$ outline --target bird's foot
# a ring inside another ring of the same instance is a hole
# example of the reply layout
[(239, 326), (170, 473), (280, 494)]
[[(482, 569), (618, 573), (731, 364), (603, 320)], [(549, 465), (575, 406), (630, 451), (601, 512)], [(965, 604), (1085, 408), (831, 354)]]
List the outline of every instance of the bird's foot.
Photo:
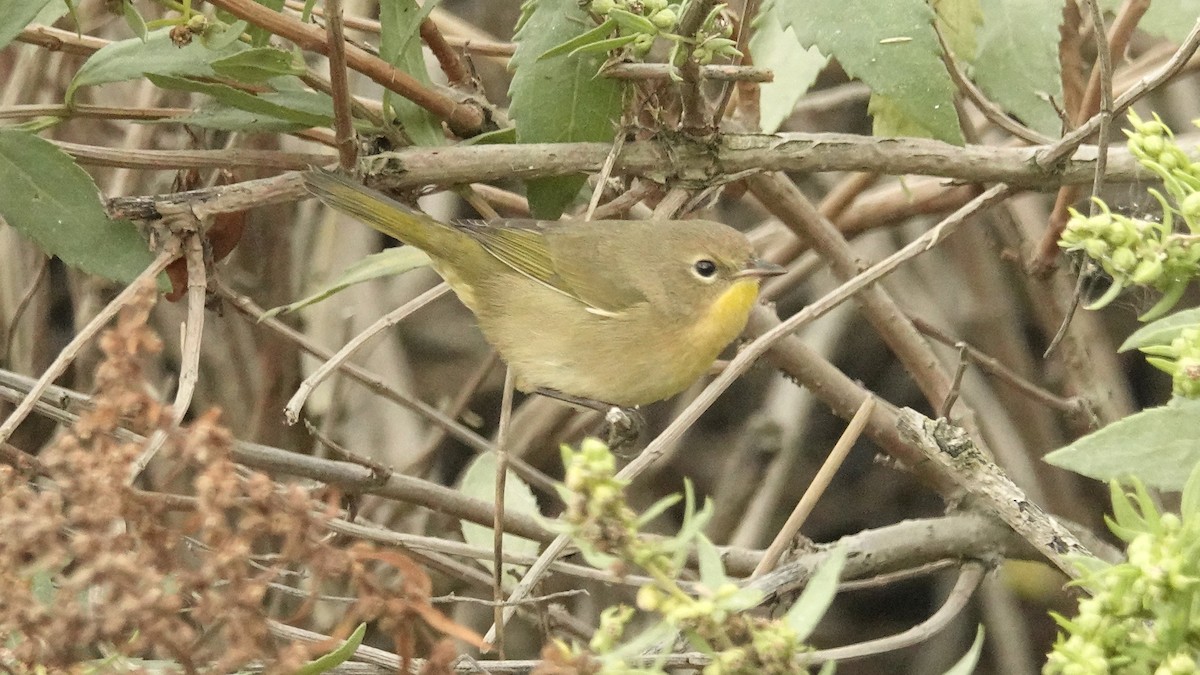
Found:
[(646, 425), (645, 418), (637, 408), (626, 408), (615, 406), (609, 408), (605, 414), (605, 432), (606, 440), (611, 452), (618, 456), (627, 457), (633, 454), (629, 451), (635, 445)]

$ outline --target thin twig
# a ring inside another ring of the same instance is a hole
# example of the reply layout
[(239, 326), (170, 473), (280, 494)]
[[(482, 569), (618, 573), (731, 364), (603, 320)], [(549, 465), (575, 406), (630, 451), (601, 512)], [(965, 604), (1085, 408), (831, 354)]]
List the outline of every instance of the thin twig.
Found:
[(939, 408), (938, 417), (948, 419), (955, 403), (959, 398), (962, 380), (964, 376), (969, 363), (968, 354), (968, 345), (964, 342), (959, 341), (954, 345), (958, 350), (959, 354), (958, 363), (951, 384), (950, 388), (945, 399)]
[(325, 0), (329, 68), (332, 91), (334, 119), (335, 145), (338, 150), (341, 168), (347, 171), (355, 170), (357, 159), (357, 147), (353, 126), (345, 49), (346, 45), (344, 34), (341, 0)]
[(792, 512), (788, 519), (764, 554), (762, 559), (752, 574), (751, 578), (759, 577), (773, 569), (814, 508), (864, 429), (875, 407), (875, 397), (868, 397), (864, 401), (835, 445)]
[(985, 568), (980, 562), (968, 561), (962, 566), (957, 580), (941, 607), (924, 622), (898, 634), (832, 649), (820, 650), (813, 654), (819, 661), (801, 657), (806, 663), (816, 663), (832, 661), (846, 661), (898, 650), (903, 648), (922, 643), (945, 628), (966, 606), (974, 592), (985, 577)]
[(443, 35), (436, 23), (431, 18), (425, 18), (420, 25), (420, 37), (428, 47), (438, 62), (450, 85), (458, 88), (471, 82), (471, 76), (456, 53)]
[[(732, 66), (742, 68), (748, 53), (748, 44), (753, 32), (753, 24), (760, 8), (761, 0), (746, 0), (738, 25), (738, 34), (736, 42), (736, 48), (740, 54)], [(713, 128), (719, 128), (732, 95), (734, 85), (726, 82), (722, 87), (720, 96), (714, 112), (712, 123)], [(769, 80), (747, 80), (758, 82), (771, 81)]]
[(81, 329), (43, 373), (32, 390), (0, 427), (0, 443), (6, 442), (33, 409), (43, 391), (62, 374), (78, 354), (111, 319), (140, 292), (144, 291), (147, 284), (153, 286), (158, 275), (179, 256), (179, 241), (173, 241), (152, 263), (130, 283), (87, 324)]
[[(698, 67), (699, 77), (703, 80), (727, 82), (748, 82), (765, 83), (774, 81), (774, 73), (770, 69), (761, 67), (718, 64), (709, 64)], [(658, 63), (637, 63), (616, 62), (603, 66), (599, 74), (604, 77), (625, 80), (646, 81), (670, 80), (672, 71), (670, 64)]]
[(34, 276), (18, 301), (6, 329), (3, 351), (0, 352), (4, 357), (4, 363), (12, 364), (13, 348), (15, 344), (18, 325), (25, 312), (32, 302), (40, 285), (47, 276), (51, 257), (43, 255)]
[(495, 519), (493, 529), (493, 574), (492, 583), (493, 599), (495, 603), (493, 620), (496, 631), (493, 643), (500, 658), (504, 658), (504, 617), (505, 597), (503, 584), (504, 562), (503, 540), (504, 535), (501, 525), (505, 511), (505, 494), (509, 454), (507, 446), (512, 416), (513, 398), (515, 387), (515, 374), (511, 366), (506, 369), (499, 423), (495, 444), (497, 451), (494, 500), (495, 506)]
[(285, 418), (289, 424), (294, 424), (298, 421), (300, 412), (309, 396), (315, 387), (337, 369), (361, 347), (385, 330), (393, 326), (411, 314), (448, 292), (450, 288), (447, 284), (441, 283), (380, 318), (343, 347), (302, 382), (286, 406), (284, 412)]
[(959, 344), (965, 344), (967, 356), (984, 372), (994, 376), (1001, 382), (1005, 383), (1034, 400), (1042, 404), (1072, 415), (1079, 415), (1082, 411), (1082, 402), (1077, 399), (1065, 399), (1033, 383), (1007, 367), (997, 359), (969, 344), (956, 339), (920, 317), (911, 317), (912, 322), (922, 333), (943, 344), (953, 347)]
[(600, 200), (617, 159), (624, 145), (626, 137), (626, 133), (618, 133), (612, 144), (612, 148), (605, 160), (597, 179), (584, 219), (586, 221), (592, 220)]
[(181, 330), (180, 374), (172, 407), (172, 415), (168, 429), (155, 430), (144, 449), (132, 464), (128, 483), (132, 484), (161, 448), (169, 436), (169, 431), (178, 427), (190, 406), (198, 379), (206, 300), (207, 278), (203, 240), (200, 234), (194, 232), (185, 235), (184, 250), (187, 267), (187, 289), (188, 305), (186, 321)]
[[(499, 361), (499, 354), (493, 349), (467, 380), (463, 384), (456, 395), (445, 409), (446, 414), (453, 419), (458, 419), (466, 409), (472, 399)], [(440, 446), (447, 436), (446, 430), (440, 427), (435, 427), (420, 450), (414, 454), (409, 462), (400, 472), (405, 473), (418, 473), (415, 468), (424, 463), (429, 456)]]
[[(352, 362), (344, 362), (339, 365), (342, 371), (377, 394), (421, 415), (431, 423), (443, 429), (452, 436), (477, 452), (489, 452), (492, 448), (488, 441), (432, 406), (403, 393), (387, 385), (378, 376)], [(216, 281), (218, 294), (228, 300), (230, 304), (254, 324), (268, 329), (296, 344), (301, 350), (324, 361), (334, 358), (334, 353), (315, 344), (306, 336), (293, 329), (274, 317), (265, 317), (264, 310), (247, 297), (233, 291), (219, 277)]]

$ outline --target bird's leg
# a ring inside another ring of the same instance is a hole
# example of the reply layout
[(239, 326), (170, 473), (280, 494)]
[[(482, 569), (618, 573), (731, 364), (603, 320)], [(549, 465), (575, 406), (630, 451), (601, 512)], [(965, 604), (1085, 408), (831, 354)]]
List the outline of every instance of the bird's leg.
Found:
[(625, 408), (617, 406), (611, 406), (605, 414), (606, 434), (606, 441), (610, 449), (615, 455), (626, 458), (634, 454), (625, 451), (631, 449), (637, 441), (646, 425), (645, 418), (637, 408)]
[(574, 405), (605, 413), (605, 440), (614, 454), (622, 455), (621, 451), (635, 443), (646, 425), (644, 418), (637, 408), (626, 408), (612, 405), (599, 401), (567, 394), (557, 390), (546, 388), (536, 388), (536, 393)]

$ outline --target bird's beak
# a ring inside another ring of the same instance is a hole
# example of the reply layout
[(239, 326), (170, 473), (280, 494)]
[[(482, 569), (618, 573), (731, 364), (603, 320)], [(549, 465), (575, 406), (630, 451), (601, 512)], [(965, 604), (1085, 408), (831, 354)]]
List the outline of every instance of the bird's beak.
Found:
[(751, 258), (746, 267), (734, 274), (734, 278), (743, 278), (747, 277), (756, 278), (783, 275), (787, 270), (783, 266), (757, 258)]

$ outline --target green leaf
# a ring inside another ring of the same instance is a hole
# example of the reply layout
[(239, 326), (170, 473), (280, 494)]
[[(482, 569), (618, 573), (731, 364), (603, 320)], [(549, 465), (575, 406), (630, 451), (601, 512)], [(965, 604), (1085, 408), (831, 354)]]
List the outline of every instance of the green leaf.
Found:
[(335, 650), (309, 663), (295, 671), (296, 675), (318, 675), (328, 672), (349, 659), (356, 651), (361, 644), (365, 635), (367, 627), (367, 623), (360, 623), (351, 635)]
[(1032, 129), (1049, 136), (1060, 136), (1062, 123), (1049, 98), (1062, 102), (1061, 69), (1058, 50), (1063, 4), (1062, 0), (980, 0), (984, 21), (978, 35), (978, 51), (973, 62), (973, 76), (980, 88), (1006, 110), (1012, 113)]
[(608, 18), (598, 26), (544, 52), (538, 57), (538, 61), (556, 56), (573, 53), (579, 48), (604, 39), (617, 27), (615, 19)]
[[(251, 132), (276, 132), (285, 133), (310, 128), (311, 124), (298, 123), (247, 111), (233, 107), (209, 98), (192, 109), (191, 113), (178, 117), (146, 121), (153, 124), (182, 124), (209, 129)], [(324, 93), (311, 91), (287, 91), (261, 94), (257, 98), (291, 109), (332, 118), (332, 99)]]
[(767, 0), (762, 6), (754, 22), (755, 28), (749, 43), (749, 49), (756, 65), (772, 69), (774, 81), (760, 84), (760, 126), (764, 133), (775, 133), (791, 113), (800, 97), (807, 92), (829, 60), (815, 47), (805, 48), (800, 45), (792, 28), (784, 28), (779, 19), (776, 0)]
[(949, 669), (943, 675), (971, 675), (976, 672), (975, 670), (982, 651), (985, 633), (984, 627), (981, 623), (977, 629), (977, 633), (972, 645), (968, 651)]
[(932, 137), (933, 131), (927, 127), (919, 120), (908, 115), (907, 111), (890, 98), (880, 94), (872, 93), (868, 102), (868, 111), (872, 118), (874, 135), (885, 137)]
[(243, 34), (248, 30), (249, 24), (244, 20), (238, 20), (223, 26), (219, 24), (212, 26), (209, 30), (202, 34), (200, 40), (211, 50), (222, 50), (239, 41)]
[(953, 100), (954, 88), (940, 56), (941, 50), (933, 27), (934, 13), (924, 0), (894, 0), (885, 4), (874, 0), (812, 0), (808, 2), (787, 2), (780, 5), (780, 16), (785, 26), (791, 26), (801, 44), (816, 47), (837, 60), (848, 74), (865, 82), (874, 93), (887, 97), (910, 119), (919, 120), (933, 138), (962, 145), (963, 139)]
[(201, 77), (215, 77), (216, 73), (210, 66), (211, 62), (246, 48), (241, 43), (235, 42), (219, 50), (210, 49), (198, 40), (182, 48), (178, 47), (171, 41), (168, 28), (149, 32), (145, 41), (136, 38), (110, 43), (93, 54), (78, 71), (68, 87), (65, 98), (68, 105), (72, 103), (75, 92), (82, 87), (114, 82), (138, 79), (149, 73), (162, 75)]
[(259, 96), (223, 84), (203, 82), (174, 76), (151, 74), (145, 75), (152, 83), (161, 88), (206, 94), (223, 103), (246, 111), (312, 127), (328, 126), (332, 121), (331, 116), (288, 107)]
[(1045, 456), (1045, 462), (1100, 480), (1122, 479), (1134, 475), (1148, 485), (1159, 489), (1176, 491), (1181, 490), (1192, 469), (1200, 459), (1200, 400), (1182, 400), (1166, 406), (1149, 409), (1122, 419)]
[(303, 64), (295, 61), (291, 52), (268, 47), (245, 50), (213, 61), (210, 65), (217, 74), (238, 81), (248, 83), (260, 83), (282, 75), (302, 75), (305, 71)]
[(797, 640), (804, 641), (810, 635), (826, 612), (837, 593), (839, 577), (846, 561), (846, 551), (844, 546), (840, 544), (829, 551), (829, 555), (813, 575), (801, 595), (787, 612), (784, 618), (787, 625), (796, 632)]
[[(1141, 29), (1152, 34), (1165, 37), (1177, 43), (1182, 43), (1200, 15), (1200, 0), (1153, 0), (1137, 26)], [(1123, 0), (1101, 0), (1101, 5), (1104, 9), (1116, 12)]]
[(1189, 518), (1200, 518), (1200, 462), (1198, 462), (1192, 471), (1184, 487), (1181, 504), (1181, 515), (1185, 520)]
[[(438, 3), (434, 0), (427, 0), (422, 7), (414, 0), (388, 0), (380, 3), (381, 38), (380, 57), (410, 75), (426, 86), (432, 86), (426, 65), (419, 33), (421, 23)], [(427, 110), (389, 90), (384, 90), (383, 101), (385, 109), (392, 112), (409, 137), (416, 145), (427, 146), (442, 145), (446, 143), (440, 120)]]
[(98, 190), (91, 177), (51, 143), (25, 131), (0, 128), (0, 185), (4, 186), (5, 199), (0, 199), (0, 214), (8, 224), (32, 239), (47, 253), (58, 257), (66, 264), (115, 281), (130, 282), (153, 262), (153, 256), (132, 222), (109, 220), (101, 202)]
[[(512, 102), (509, 112), (516, 125), (517, 143), (557, 142), (611, 142), (614, 136), (614, 123), (620, 116), (623, 90), (620, 82), (595, 76), (602, 62), (602, 57), (589, 54), (578, 54), (538, 60), (545, 52), (590, 30), (592, 21), (575, 0), (532, 0), (528, 17), (514, 39), (518, 46), (510, 65), (516, 70), (509, 91)], [(556, 219), (578, 194), (587, 179), (583, 176), (566, 176), (527, 181), (527, 194), (534, 218)]]
[[(263, 47), (267, 45), (273, 35), (266, 29), (256, 25), (251, 25), (245, 30), (251, 36), (251, 45), (254, 47)], [(259, 4), (264, 6), (276, 12), (280, 12), (285, 4), (285, 0), (254, 0)]]
[(144, 19), (133, 4), (131, 0), (123, 0), (122, 5), (122, 13), (126, 23), (137, 37), (141, 40), (145, 40), (147, 36), (147, 26)]
[[(471, 462), (464, 474), (459, 490), (466, 495), (494, 504), (495, 500), (496, 459), (494, 453), (483, 453)], [(504, 498), (505, 512), (522, 514), (538, 518), (540, 514), (535, 497), (530, 487), (514, 473), (510, 469), (505, 482)], [(493, 529), (463, 520), (461, 526), (464, 540), (469, 544), (491, 550), (494, 542)], [(507, 533), (503, 535), (504, 553), (520, 555), (536, 556), (541, 546), (535, 541)], [(506, 570), (519, 570), (521, 566), (504, 564)]]
[(715, 591), (723, 584), (729, 581), (718, 549), (706, 536), (700, 534), (695, 541), (701, 583), (711, 591)]
[(28, 25), (33, 21), (48, 4), (48, 0), (0, 0), (0, 49), (4, 48), (11, 41)]
[(977, 50), (976, 34), (979, 26), (983, 21), (983, 15), (980, 6), (980, 0), (929, 0), (937, 16), (938, 26), (950, 49), (956, 57), (969, 62), (973, 60)]
[(1125, 340), (1118, 349), (1119, 352), (1159, 345), (1169, 345), (1184, 329), (1200, 327), (1200, 308), (1195, 308), (1178, 312), (1167, 317), (1153, 322), (1138, 329)]
[(349, 266), (329, 284), (315, 293), (293, 303), (271, 309), (264, 313), (264, 319), (284, 313), (292, 312), (321, 301), (349, 287), (372, 279), (400, 274), (429, 264), (429, 257), (421, 250), (411, 246), (398, 246), (367, 256)]

